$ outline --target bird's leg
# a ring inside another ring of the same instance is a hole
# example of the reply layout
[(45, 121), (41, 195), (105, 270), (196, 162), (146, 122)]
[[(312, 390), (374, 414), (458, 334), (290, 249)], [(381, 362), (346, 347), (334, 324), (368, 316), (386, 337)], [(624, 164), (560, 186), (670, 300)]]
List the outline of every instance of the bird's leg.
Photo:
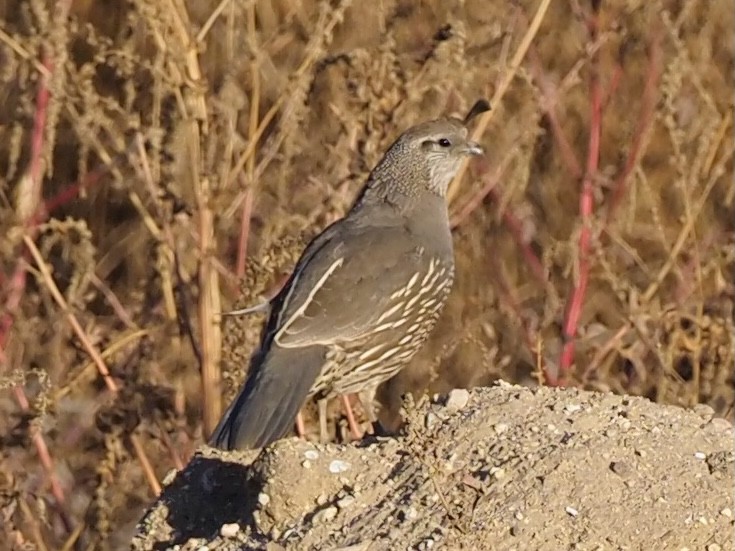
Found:
[(367, 434), (373, 434), (374, 430), (373, 426), (377, 421), (377, 417), (375, 413), (374, 404), (377, 387), (375, 386), (371, 386), (359, 392), (358, 396), (366, 416), (370, 424)]
[(326, 398), (322, 398), (317, 401), (318, 409), (319, 424), (320, 434), (320, 441), (323, 443), (328, 442), (329, 439), (328, 435), (327, 422), (327, 410), (328, 402)]
[(344, 406), (346, 416), (347, 416), (348, 425), (354, 439), (357, 440), (361, 439), (363, 434), (358, 425), (355, 419), (350, 402), (349, 395), (341, 395), (341, 399)]
[(297, 436), (302, 439), (305, 439), (305, 428), (304, 424), (303, 417), (300, 411), (299, 411), (296, 417), (295, 421), (295, 425)]

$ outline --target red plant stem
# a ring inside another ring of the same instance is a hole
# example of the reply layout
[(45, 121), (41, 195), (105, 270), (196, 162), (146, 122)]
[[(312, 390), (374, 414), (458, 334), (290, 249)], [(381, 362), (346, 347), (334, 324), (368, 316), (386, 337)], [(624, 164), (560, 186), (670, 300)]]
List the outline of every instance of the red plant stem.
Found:
[(72, 184), (63, 189), (44, 203), (43, 207), (35, 213), (34, 223), (40, 223), (46, 219), (52, 212), (68, 203), (79, 195), (80, 191), (84, 189), (87, 190), (95, 186), (108, 171), (108, 167), (102, 166), (86, 174), (83, 179)]
[[(34, 237), (38, 229), (34, 222), (35, 214), (24, 209), (41, 204), (42, 190), (44, 140), (51, 92), (49, 86), (54, 70), (54, 62), (48, 45), (44, 49), (42, 63), (46, 70), (40, 74), (36, 97), (34, 119), (30, 145), (30, 159), (26, 175), (19, 184), (19, 191), (24, 201), (21, 215), (25, 217), (22, 221), (27, 233)], [(10, 280), (10, 287), (5, 305), (5, 310), (0, 320), (0, 364), (7, 365), (8, 359), (5, 350), (10, 329), (12, 328), (13, 316), (20, 304), (26, 285), (27, 249), (17, 262)], [(32, 429), (31, 437), (41, 462), (48, 477), (57, 508), (65, 528), (69, 532), (73, 532), (73, 524), (65, 508), (65, 496), (61, 485), (56, 475), (53, 460), (40, 430)], [(21, 411), (29, 411), (30, 406), (23, 387), (19, 385), (12, 389)], [(71, 0), (60, 0), (57, 6), (57, 16), (60, 21), (65, 21), (71, 5)]]
[(529, 47), (529, 58), (531, 65), (531, 71), (540, 88), (543, 95), (542, 100), (542, 107), (548, 119), (552, 132), (554, 138), (561, 155), (561, 158), (567, 170), (572, 177), (576, 179), (581, 179), (583, 175), (582, 169), (573, 149), (562, 128), (555, 107), (556, 100), (554, 87), (550, 80), (543, 71), (538, 53), (533, 45)]
[(614, 71), (609, 83), (606, 91), (602, 100), (603, 108), (604, 109), (609, 105), (610, 101), (615, 94), (621, 82), (624, 75), (623, 65), (622, 62), (617, 62), (614, 67)]
[[(589, 278), (590, 262), (591, 227), (594, 210), (593, 181), (598, 170), (599, 163), (602, 119), (602, 91), (599, 76), (599, 56), (595, 53), (592, 61), (590, 79), (590, 130), (585, 173), (580, 194), (579, 209), (582, 225), (579, 236), (578, 247), (578, 276), (567, 304), (565, 320), (563, 326), (563, 344), (559, 364), (559, 371), (554, 377), (546, 373), (549, 384), (556, 385), (563, 379), (573, 364), (575, 347), (574, 340), (576, 336)], [(596, 41), (599, 30), (597, 12), (588, 18), (588, 25), (591, 41)]]
[(499, 295), (499, 299), (507, 305), (514, 313), (521, 326), (524, 340), (529, 351), (535, 351), (538, 338), (527, 319), (522, 313), (520, 304), (517, 298), (514, 294), (511, 286), (502, 270), (493, 270), (494, 276), (502, 292)]
[[(39, 459), (48, 477), (52, 493), (57, 503), (61, 519), (67, 532), (73, 531), (73, 523), (65, 508), (65, 496), (61, 484), (56, 475), (52, 458), (40, 430), (33, 426), (30, 431), (31, 439), (36, 447)], [(26, 395), (21, 386), (15, 386), (13, 391), (20, 408), (25, 413), (30, 412), (30, 405)]]
[(622, 171), (614, 183), (611, 197), (607, 208), (606, 223), (611, 221), (627, 190), (627, 182), (630, 175), (639, 159), (643, 138), (652, 123), (657, 101), (657, 92), (662, 63), (661, 40), (661, 33), (658, 29), (653, 32), (653, 38), (649, 50), (649, 59), (646, 74), (646, 80), (642, 96), (642, 101), (635, 132), (632, 139), (632, 144)]
[[(36, 98), (36, 105), (30, 145), (30, 160), (26, 175), (21, 181), (20, 185), (22, 194), (27, 197), (28, 204), (39, 204), (41, 197), (41, 185), (43, 162), (44, 137), (48, 106), (50, 98), (49, 82), (53, 69), (53, 63), (49, 54), (45, 52), (43, 56), (43, 66), (48, 70), (39, 75), (39, 83)], [(5, 310), (0, 320), (0, 363), (5, 364), (7, 360), (5, 349), (8, 335), (13, 323), (13, 316), (20, 304), (26, 284), (26, 264), (24, 255), (17, 262), (13, 273), (10, 278)], [(34, 216), (28, 216), (23, 221), (28, 231)]]
[[(505, 163), (498, 166), (492, 175), (486, 175), (487, 167), (484, 163), (480, 165), (480, 171), (483, 175), (484, 185), (450, 220), (452, 230), (460, 225), (482, 202), (488, 196), (494, 204), (500, 204), (500, 193), (495, 189), (507, 166)], [(518, 246), (532, 274), (544, 286), (548, 284), (548, 278), (542, 263), (525, 238), (521, 221), (508, 209), (504, 209), (501, 215), (504, 223), (510, 231), (511, 235)]]
[[(542, 263), (525, 238), (521, 221), (509, 210), (507, 209), (502, 212), (502, 218), (506, 226), (509, 230), (514, 240), (519, 247), (526, 262), (535, 278), (544, 286), (548, 284), (548, 277)], [(487, 193), (495, 203), (500, 203), (500, 198), (496, 190), (492, 189)]]
[(34, 116), (34, 121), (31, 139), (31, 153), (28, 174), (32, 188), (32, 196), (36, 201), (36, 205), (41, 200), (41, 182), (43, 165), (42, 161), (44, 144), (44, 138), (48, 106), (51, 94), (49, 88), (50, 75), (53, 73), (54, 65), (47, 51), (43, 57), (43, 66), (49, 71), (40, 75), (40, 79), (36, 97), (36, 108)]

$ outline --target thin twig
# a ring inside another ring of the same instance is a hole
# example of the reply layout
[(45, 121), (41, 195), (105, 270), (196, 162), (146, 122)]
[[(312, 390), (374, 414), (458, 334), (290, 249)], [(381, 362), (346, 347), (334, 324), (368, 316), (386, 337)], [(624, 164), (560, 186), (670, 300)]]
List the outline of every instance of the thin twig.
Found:
[[(258, 142), (255, 138), (258, 129), (260, 102), (260, 68), (257, 53), (257, 40), (255, 22), (255, 4), (249, 4), (247, 11), (247, 26), (252, 59), (250, 65), (252, 84), (249, 119), (249, 127), (248, 136), (251, 141)], [(245, 273), (248, 243), (254, 196), (255, 174), (255, 152), (247, 159), (247, 168), (248, 180), (241, 212), (240, 229), (238, 244), (236, 268), (235, 272), (238, 279), (242, 278)]]

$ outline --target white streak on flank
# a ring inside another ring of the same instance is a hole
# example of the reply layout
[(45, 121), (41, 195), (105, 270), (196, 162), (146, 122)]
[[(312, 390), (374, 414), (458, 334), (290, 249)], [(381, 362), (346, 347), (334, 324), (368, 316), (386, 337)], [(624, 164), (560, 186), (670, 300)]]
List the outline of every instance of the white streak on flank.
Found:
[(405, 288), (400, 288), (388, 297), (392, 300), (402, 297), (405, 293)]
[(380, 344), (376, 345), (367, 350), (363, 352), (358, 356), (358, 360), (363, 360), (369, 357), (381, 349), (385, 346), (385, 342)]
[(411, 278), (407, 284), (404, 289), (404, 293), (411, 289), (416, 282), (417, 282), (419, 275), (417, 271)]
[(375, 323), (380, 323), (395, 313), (404, 306), (404, 302), (402, 301), (397, 303), (382, 314), (379, 317)]
[[(379, 357), (373, 360), (361, 364), (356, 368), (355, 372), (361, 372), (389, 358), (398, 352), (401, 348), (395, 347), (388, 350)], [(359, 359), (363, 359), (364, 354), (361, 354)]]
[(406, 309), (407, 311), (412, 308), (421, 297), (421, 293), (422, 295), (424, 291), (424, 288), (419, 288), (419, 290), (406, 304)]
[(450, 290), (447, 285), (443, 285), (443, 287), (440, 283), (440, 286), (433, 291), (432, 296), (437, 297), (437, 296), (442, 298), (447, 296)]
[[(342, 266), (345, 257), (340, 257), (332, 263), (322, 276), (316, 283), (307, 296), (304, 302), (286, 322), (276, 334), (274, 338), (275, 343), (285, 348), (297, 348), (305, 345), (301, 342), (290, 346), (281, 342), (281, 339), (284, 333), (288, 333), (288, 329), (306, 310), (319, 290), (323, 287), (327, 280), (336, 269)], [(313, 342), (312, 344), (323, 344), (325, 343)]]
[(428, 280), (431, 276), (435, 269), (436, 265), (436, 261), (433, 257), (430, 261), (428, 270), (421, 284), (422, 287), (425, 287)]
[(371, 335), (373, 333), (377, 333), (385, 330), (390, 329), (393, 327), (394, 322), (388, 322), (378, 326), (370, 331)]

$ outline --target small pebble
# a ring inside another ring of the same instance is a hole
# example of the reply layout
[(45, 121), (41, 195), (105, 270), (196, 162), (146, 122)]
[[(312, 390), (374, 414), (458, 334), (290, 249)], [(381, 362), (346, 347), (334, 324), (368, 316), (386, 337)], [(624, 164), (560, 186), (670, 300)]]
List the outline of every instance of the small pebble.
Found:
[(699, 460), (705, 460), (707, 456), (706, 455), (705, 453), (701, 452), (695, 452), (694, 455), (695, 458)]
[(707, 551), (721, 551), (721, 547), (719, 544), (713, 543), (714, 544), (710, 544), (706, 547)]
[(455, 410), (461, 410), (468, 404), (470, 395), (466, 389), (455, 389), (449, 392), (445, 405), (447, 408)]
[(317, 512), (313, 517), (313, 521), (315, 524), (330, 521), (336, 517), (338, 513), (338, 509), (334, 506), (330, 506)]
[(508, 424), (504, 423), (498, 423), (493, 426), (494, 430), (498, 435), (502, 434), (508, 430), (509, 426)]
[(346, 472), (350, 467), (349, 463), (345, 462), (341, 460), (332, 460), (329, 465), (329, 469), (330, 473), (335, 474)]
[(568, 414), (572, 414), (577, 412), (581, 410), (582, 406), (578, 404), (567, 404), (564, 409), (564, 412)]
[(267, 506), (270, 501), (270, 497), (268, 494), (261, 492), (258, 496), (258, 503), (262, 506)]
[(490, 469), (490, 474), (497, 480), (502, 480), (505, 476), (506, 474), (505, 469), (498, 467), (494, 467)]
[(302, 462), (302, 467), (306, 469), (310, 469), (312, 465), (311, 466), (311, 462), (307, 459)]
[(571, 516), (573, 517), (577, 517), (578, 515), (578, 511), (574, 508), (570, 506), (568, 506), (565, 508), (565, 512)]
[(732, 511), (731, 509), (726, 507), (720, 511), (720, 514), (728, 518), (732, 518)]
[(311, 449), (304, 452), (305, 459), (313, 461), (319, 458), (319, 453), (315, 450)]
[(624, 477), (630, 474), (631, 470), (630, 466), (626, 462), (616, 461), (610, 464), (610, 467), (613, 472), (622, 477)]
[(239, 524), (235, 523), (226, 523), (221, 526), (220, 531), (220, 535), (225, 538), (233, 538), (239, 533), (240, 529)]
[(428, 430), (435, 426), (438, 420), (437, 416), (433, 413), (430, 412), (426, 414), (425, 419), (425, 426)]
[(348, 495), (338, 500), (336, 504), (338, 508), (343, 510), (344, 509), (350, 506), (355, 502), (355, 498), (351, 495)]

